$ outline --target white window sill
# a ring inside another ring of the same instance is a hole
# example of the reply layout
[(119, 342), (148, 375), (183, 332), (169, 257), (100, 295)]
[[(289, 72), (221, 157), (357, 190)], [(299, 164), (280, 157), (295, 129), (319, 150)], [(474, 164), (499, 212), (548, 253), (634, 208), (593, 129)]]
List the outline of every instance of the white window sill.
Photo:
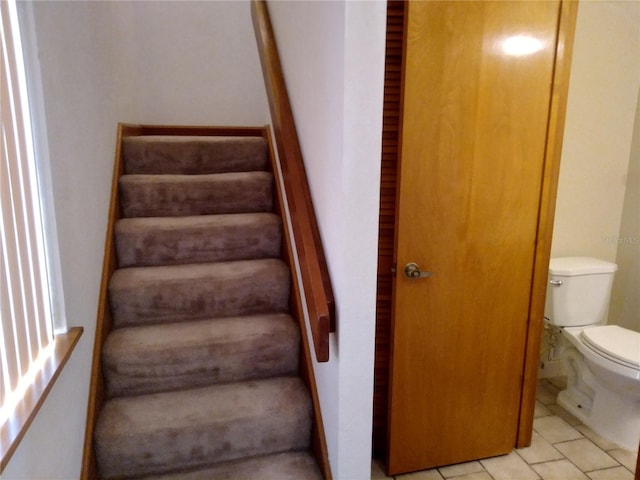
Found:
[(73, 327), (68, 332), (55, 335), (54, 353), (46, 361), (42, 369), (36, 376), (35, 381), (29, 386), (11, 418), (2, 424), (0, 432), (0, 474), (3, 470), (32, 422), (69, 358), (84, 330), (80, 327)]

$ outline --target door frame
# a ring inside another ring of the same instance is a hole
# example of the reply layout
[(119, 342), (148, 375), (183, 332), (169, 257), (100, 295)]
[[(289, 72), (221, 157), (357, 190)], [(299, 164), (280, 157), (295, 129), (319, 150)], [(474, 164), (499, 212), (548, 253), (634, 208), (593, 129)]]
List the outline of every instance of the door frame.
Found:
[[(578, 0), (563, 0), (560, 5), (560, 17), (553, 75), (553, 82), (548, 125), (535, 247), (533, 276), (527, 330), (519, 416), (515, 448), (530, 446), (532, 437), (540, 355), (540, 348), (555, 209), (572, 55), (578, 5)], [(402, 16), (406, 28), (406, 17), (404, 8), (398, 8), (398, 2), (388, 2), (388, 9), (383, 138), (379, 239), (378, 256), (378, 289), (377, 293), (373, 441), (374, 456), (386, 457), (388, 437), (388, 392), (389, 379), (392, 279), (395, 274), (395, 234), (398, 193), (397, 186), (398, 146), (401, 130), (399, 110), (404, 81), (400, 79), (400, 93), (397, 92), (399, 70), (398, 65), (398, 17)], [(392, 201), (396, 208), (390, 213), (389, 205)], [(402, 45), (402, 58), (404, 58), (405, 41)], [(391, 242), (392, 252), (388, 251)]]
[(534, 260), (534, 266), (528, 324), (519, 420), (515, 448), (522, 448), (531, 444), (536, 396), (546, 293), (558, 183), (570, 74), (578, 5), (578, 0), (563, 0), (560, 6), (560, 16), (554, 66), (553, 80), (543, 172), (543, 177)]

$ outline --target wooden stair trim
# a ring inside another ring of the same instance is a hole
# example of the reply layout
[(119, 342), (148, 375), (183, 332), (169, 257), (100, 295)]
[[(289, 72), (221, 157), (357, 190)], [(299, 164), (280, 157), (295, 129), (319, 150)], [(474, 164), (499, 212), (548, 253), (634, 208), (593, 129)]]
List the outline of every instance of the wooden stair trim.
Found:
[(317, 362), (325, 362), (329, 360), (329, 334), (336, 329), (335, 303), (328, 269), (311, 197), (300, 146), (273, 31), (265, 0), (253, 0), (252, 5), (252, 16), (269, 104), (288, 208), (291, 216), (292, 229), (302, 282)]
[(634, 478), (634, 480), (640, 480), (640, 446), (639, 448), (636, 459), (636, 468)]
[(276, 196), (276, 213), (282, 218), (283, 238), (283, 259), (288, 265), (292, 273), (291, 278), (291, 314), (297, 321), (300, 329), (301, 339), (300, 364), (300, 373), (310, 393), (313, 407), (312, 444), (312, 450), (325, 480), (332, 480), (328, 451), (326, 440), (313, 364), (308, 332), (305, 320), (299, 279), (296, 273), (294, 258), (295, 254), (292, 242), (292, 232), (284, 210), (285, 205), (283, 188), (280, 178), (280, 167), (277, 160), (272, 139), (272, 133), (269, 126), (265, 126), (264, 131), (268, 146), (268, 152), (271, 168), (274, 175)]
[[(255, 137), (264, 137), (264, 129), (261, 127), (247, 127), (225, 126), (218, 127), (200, 126), (181, 126), (159, 125), (137, 125), (135, 135), (156, 135), (179, 136), (235, 136), (240, 137), (244, 136)], [(133, 126), (122, 125), (127, 128)]]
[(112, 178), (109, 210), (99, 296), (90, 381), (82, 464), (80, 480), (98, 480), (97, 466), (93, 444), (93, 435), (99, 413), (105, 401), (105, 388), (101, 364), (102, 347), (106, 338), (112, 329), (111, 313), (108, 298), (108, 284), (111, 276), (117, 267), (117, 260), (114, 242), (114, 225), (120, 217), (120, 205), (118, 191), (118, 181), (123, 172), (123, 165), (121, 147), (123, 137), (141, 135), (139, 126), (119, 124), (117, 134), (115, 159)]
[[(115, 223), (120, 219), (120, 205), (118, 191), (118, 180), (124, 171), (121, 147), (123, 138), (130, 136), (151, 135), (237, 136), (257, 136), (265, 138), (268, 143), (270, 164), (274, 173), (276, 172), (275, 155), (269, 127), (222, 127), (139, 125), (119, 124), (111, 190), (111, 198), (106, 236), (93, 356), (81, 475), (81, 480), (98, 480), (97, 466), (93, 446), (93, 434), (98, 415), (105, 401), (104, 381), (100, 362), (103, 344), (112, 327), (111, 314), (108, 299), (108, 282), (117, 267), (117, 262), (113, 235)], [(312, 448), (324, 477), (328, 480), (332, 479), (328, 459), (328, 453), (312, 362), (307, 331), (304, 323), (303, 308), (301, 301), (300, 286), (296, 275), (292, 275), (292, 291), (291, 302), (292, 314), (297, 315), (301, 331), (301, 375), (311, 395), (314, 412), (314, 421), (312, 435)], [(278, 185), (277, 191), (277, 211), (283, 219), (285, 248), (282, 256), (291, 268), (293, 264), (293, 252), (288, 223), (284, 221), (282, 193)]]

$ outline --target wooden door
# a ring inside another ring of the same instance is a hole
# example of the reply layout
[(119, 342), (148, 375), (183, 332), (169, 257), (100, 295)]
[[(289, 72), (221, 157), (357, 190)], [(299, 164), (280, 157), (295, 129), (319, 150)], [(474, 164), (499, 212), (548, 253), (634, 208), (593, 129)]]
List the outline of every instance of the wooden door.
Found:
[[(560, 6), (558, 1), (545, 1), (409, 2), (407, 16), (396, 250), (397, 273), (395, 277), (390, 370), (388, 472), (394, 474), (509, 453), (516, 443), (541, 194)], [(433, 275), (412, 280), (404, 276), (403, 267), (412, 261)]]

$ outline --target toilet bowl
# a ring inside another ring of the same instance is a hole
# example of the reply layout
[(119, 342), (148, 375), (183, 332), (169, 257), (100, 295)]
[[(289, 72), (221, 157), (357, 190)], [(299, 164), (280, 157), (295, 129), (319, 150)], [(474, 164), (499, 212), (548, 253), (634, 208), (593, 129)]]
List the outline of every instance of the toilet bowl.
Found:
[(557, 403), (603, 437), (631, 450), (637, 449), (640, 438), (640, 334), (614, 325), (589, 327), (565, 327), (560, 330), (570, 346), (565, 352), (562, 359), (563, 366), (567, 375), (567, 388), (558, 395)]
[(567, 388), (559, 393), (557, 402), (581, 421), (603, 437), (631, 450), (637, 450), (640, 439), (640, 333), (614, 325), (606, 325), (607, 313), (614, 273), (617, 268), (615, 264), (588, 257), (551, 258), (549, 270), (549, 282), (545, 312), (546, 321), (560, 329), (567, 345), (562, 354), (561, 361), (567, 377)]

